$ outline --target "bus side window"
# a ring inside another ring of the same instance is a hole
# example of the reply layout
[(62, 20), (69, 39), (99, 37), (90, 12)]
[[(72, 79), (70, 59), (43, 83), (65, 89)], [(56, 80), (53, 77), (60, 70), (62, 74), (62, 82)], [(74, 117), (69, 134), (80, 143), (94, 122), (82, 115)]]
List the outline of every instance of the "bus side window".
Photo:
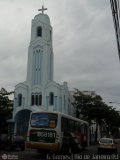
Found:
[(68, 128), (70, 132), (73, 132), (74, 128), (74, 121), (70, 119), (68, 122)]
[(81, 125), (81, 132), (84, 133), (84, 125)]
[(73, 133), (75, 130), (75, 121), (73, 121)]
[(78, 123), (79, 122), (75, 121), (75, 126), (74, 131), (77, 132), (78, 132)]
[(85, 124), (84, 128), (84, 132), (87, 133), (87, 126)]
[(81, 124), (79, 124), (78, 127), (78, 132), (81, 132)]
[(63, 132), (68, 131), (68, 119), (63, 117), (61, 119), (61, 129)]

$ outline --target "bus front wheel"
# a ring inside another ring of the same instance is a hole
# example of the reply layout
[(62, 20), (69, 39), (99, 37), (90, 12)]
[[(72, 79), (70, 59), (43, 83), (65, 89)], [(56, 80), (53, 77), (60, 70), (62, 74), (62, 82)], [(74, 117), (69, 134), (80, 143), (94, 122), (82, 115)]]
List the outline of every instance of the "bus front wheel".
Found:
[(73, 153), (72, 152), (72, 148), (70, 144), (66, 144), (68, 145), (63, 145), (60, 151), (60, 153), (69, 154)]

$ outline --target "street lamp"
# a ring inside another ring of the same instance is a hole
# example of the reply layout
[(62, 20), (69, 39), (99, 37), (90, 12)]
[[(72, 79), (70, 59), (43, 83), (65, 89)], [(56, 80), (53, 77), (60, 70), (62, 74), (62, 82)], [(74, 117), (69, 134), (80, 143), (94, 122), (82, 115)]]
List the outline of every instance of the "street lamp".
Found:
[(120, 102), (108, 102), (111, 103), (120, 104)]

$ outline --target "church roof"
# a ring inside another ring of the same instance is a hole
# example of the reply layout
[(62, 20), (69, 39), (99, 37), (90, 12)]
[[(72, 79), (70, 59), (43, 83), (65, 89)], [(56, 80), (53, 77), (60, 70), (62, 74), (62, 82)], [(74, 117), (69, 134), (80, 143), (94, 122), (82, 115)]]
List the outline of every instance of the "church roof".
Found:
[(46, 14), (41, 13), (37, 14), (34, 18), (35, 21), (42, 21), (40, 22), (47, 24), (48, 25), (52, 24), (50, 22), (49, 16)]

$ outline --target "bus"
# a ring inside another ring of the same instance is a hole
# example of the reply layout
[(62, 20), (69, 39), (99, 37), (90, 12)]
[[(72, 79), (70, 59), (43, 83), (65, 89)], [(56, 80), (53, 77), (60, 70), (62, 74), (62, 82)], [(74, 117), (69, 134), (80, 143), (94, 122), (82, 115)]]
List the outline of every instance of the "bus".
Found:
[(82, 149), (88, 146), (89, 144), (89, 127), (88, 122), (81, 120), (66, 114), (58, 112), (32, 112), (30, 116), (28, 131), (27, 136), (26, 146), (27, 148), (36, 149), (39, 151), (37, 152), (42, 152), (49, 151), (67, 153), (72, 153), (77, 150), (80, 149)]

